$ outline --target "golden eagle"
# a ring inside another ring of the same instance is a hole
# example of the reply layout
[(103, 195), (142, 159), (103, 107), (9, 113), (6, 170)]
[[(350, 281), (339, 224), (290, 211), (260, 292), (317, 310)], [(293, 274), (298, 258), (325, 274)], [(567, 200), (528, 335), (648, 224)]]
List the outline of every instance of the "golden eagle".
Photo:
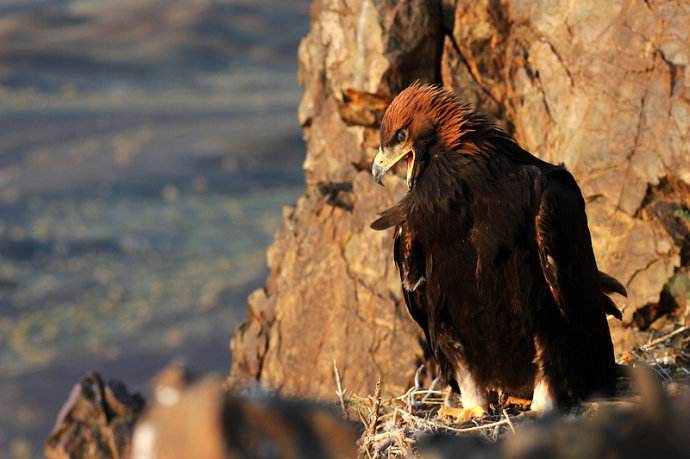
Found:
[(408, 192), (398, 204), (383, 212), (371, 226), (377, 231), (395, 226), (394, 257), (401, 278), (404, 298), (412, 318), (420, 325), (446, 383), (459, 388), (466, 418), (484, 413), (489, 391), (533, 399), (531, 408), (542, 411), (568, 406), (590, 396), (614, 393), (616, 368), (606, 313), (621, 317), (608, 292), (627, 293), (617, 280), (598, 270), (586, 218), (584, 200), (573, 176), (562, 166), (542, 161), (520, 147), (516, 141), (458, 100), (452, 92), (435, 86), (414, 84), (401, 92), (390, 104), (382, 117), (379, 150), (371, 169), (377, 183), (394, 164), (405, 159)]

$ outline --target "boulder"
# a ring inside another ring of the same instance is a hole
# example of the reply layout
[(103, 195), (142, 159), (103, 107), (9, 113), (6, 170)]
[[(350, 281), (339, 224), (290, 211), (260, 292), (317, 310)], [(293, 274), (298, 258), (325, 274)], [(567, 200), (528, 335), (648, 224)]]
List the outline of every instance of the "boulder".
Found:
[(226, 459), (252, 457), (271, 459), (324, 458), (342, 459), (355, 457), (357, 434), (354, 425), (342, 419), (334, 405), (327, 406), (312, 403), (277, 399), (255, 390), (253, 396), (231, 394), (226, 391), (218, 378), (207, 377), (195, 383), (176, 376), (180, 373), (170, 369), (163, 372), (155, 384), (153, 402), (138, 422), (132, 438), (130, 459), (178, 459), (187, 458)]
[(48, 459), (82, 458), (87, 459), (106, 459), (122, 457), (129, 445), (133, 427), (145, 404), (144, 400), (138, 393), (130, 393), (124, 384), (114, 379), (105, 384), (98, 373), (87, 373), (73, 388), (67, 400), (59, 412), (55, 426), (46, 443), (45, 454)]

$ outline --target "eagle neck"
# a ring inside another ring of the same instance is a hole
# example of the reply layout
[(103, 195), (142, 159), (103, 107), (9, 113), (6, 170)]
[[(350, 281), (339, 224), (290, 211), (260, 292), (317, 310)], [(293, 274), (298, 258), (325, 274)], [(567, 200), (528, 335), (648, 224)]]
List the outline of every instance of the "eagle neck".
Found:
[(440, 237), (445, 229), (450, 231), (456, 219), (468, 216), (474, 190), (479, 189), (483, 186), (478, 180), (484, 175), (479, 172), (486, 167), (486, 162), (483, 157), (465, 155), (456, 151), (439, 151), (431, 153), (425, 168), (413, 190), (407, 194), (404, 200), (407, 216), (407, 224), (420, 235), (428, 233), (432, 228), (435, 234), (428, 237)]

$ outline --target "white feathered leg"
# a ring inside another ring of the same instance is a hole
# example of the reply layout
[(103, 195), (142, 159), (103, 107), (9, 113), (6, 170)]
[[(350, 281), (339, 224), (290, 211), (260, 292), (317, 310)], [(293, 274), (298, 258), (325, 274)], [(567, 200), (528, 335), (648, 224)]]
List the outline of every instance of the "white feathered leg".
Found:
[(463, 368), (460, 368), (456, 374), (456, 381), (460, 389), (461, 393), (462, 408), (452, 407), (446, 403), (439, 411), (439, 415), (453, 417), (459, 422), (464, 422), (483, 416), (488, 408), (488, 403), (486, 393), (477, 383), (471, 373)]

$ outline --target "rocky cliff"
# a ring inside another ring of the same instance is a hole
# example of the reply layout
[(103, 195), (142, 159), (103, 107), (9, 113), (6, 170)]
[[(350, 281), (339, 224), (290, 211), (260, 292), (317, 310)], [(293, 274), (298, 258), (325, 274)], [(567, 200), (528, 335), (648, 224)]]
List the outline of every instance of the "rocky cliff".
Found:
[(378, 142), (377, 123), (388, 100), (413, 80), (441, 83), (492, 116), (527, 149), (550, 162), (562, 162), (574, 173), (585, 195), (590, 225), (599, 266), (625, 283), (630, 297), (615, 299), (625, 315), (622, 324), (612, 323), (619, 354), (638, 342), (638, 330), (665, 312), (683, 320), (687, 292), (670, 289), (690, 264), (690, 153), (687, 139), (690, 114), (689, 36), (690, 7), (683, 1), (562, 1), (495, 0), (465, 1), (316, 0), (312, 8), (312, 28), (299, 49), (300, 77), (305, 93), (298, 113), (307, 145), (305, 193), (293, 208), (285, 209), (283, 225), (267, 255), (270, 272), (266, 287), (250, 295), (248, 320), (236, 332), (231, 345), (233, 353), (231, 380), (254, 379), (287, 395), (333, 398), (333, 364), (335, 360), (348, 390), (367, 394), (379, 378), (386, 393), (399, 393), (408, 385), (418, 364), (424, 360), (424, 348), (418, 332), (401, 302), (398, 278), (391, 257), (391, 234), (370, 231), (369, 222), (404, 193), (402, 179), (389, 177), (385, 190), (374, 185), (368, 170)]

